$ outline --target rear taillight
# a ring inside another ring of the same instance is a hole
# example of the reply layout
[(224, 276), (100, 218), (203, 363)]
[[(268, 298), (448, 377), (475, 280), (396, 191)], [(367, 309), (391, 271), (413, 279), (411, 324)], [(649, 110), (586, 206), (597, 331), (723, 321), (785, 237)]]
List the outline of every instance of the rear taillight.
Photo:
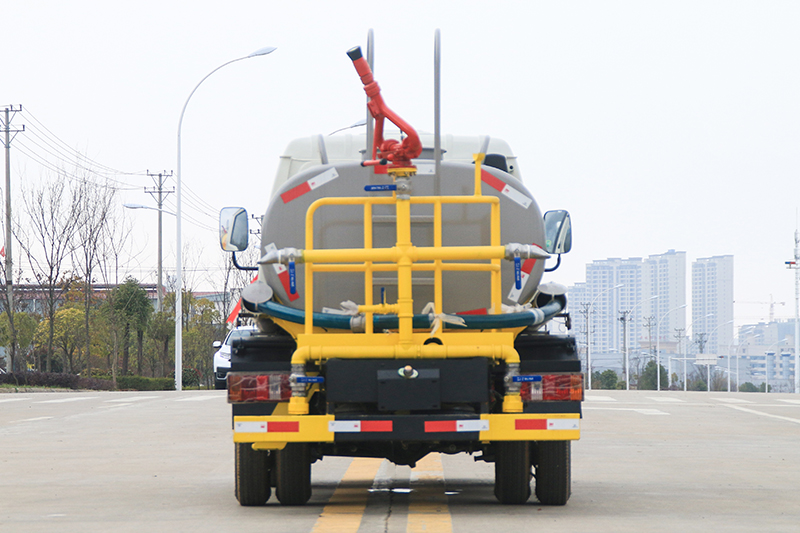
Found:
[(521, 383), (520, 391), (521, 399), (526, 402), (543, 401), (583, 401), (583, 374), (553, 374), (551, 375), (519, 376)]
[(276, 402), (289, 400), (291, 396), (290, 375), (286, 373), (247, 374), (242, 373), (228, 373), (227, 379), (228, 383), (228, 403)]

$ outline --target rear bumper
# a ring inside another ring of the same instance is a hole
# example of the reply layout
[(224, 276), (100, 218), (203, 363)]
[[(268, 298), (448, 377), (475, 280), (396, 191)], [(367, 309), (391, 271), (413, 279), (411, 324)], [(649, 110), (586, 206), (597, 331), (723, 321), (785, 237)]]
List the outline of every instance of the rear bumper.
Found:
[(233, 431), (234, 443), (256, 443), (260, 449), (280, 448), (289, 442), (349, 442), (380, 441), (479, 441), (483, 442), (508, 441), (576, 440), (580, 438), (580, 413), (562, 413), (540, 414), (515, 413), (510, 414), (456, 415), (403, 415), (391, 416), (315, 415), (293, 416), (235, 416), (233, 420)]

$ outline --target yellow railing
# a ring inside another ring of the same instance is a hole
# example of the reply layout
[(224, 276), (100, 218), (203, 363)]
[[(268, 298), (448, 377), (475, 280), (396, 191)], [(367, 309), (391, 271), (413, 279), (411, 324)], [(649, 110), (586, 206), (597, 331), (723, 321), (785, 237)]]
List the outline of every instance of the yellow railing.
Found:
[[(304, 334), (298, 335), (297, 349), (292, 358), (293, 368), (302, 368), (306, 362), (315, 361), (320, 364), (330, 358), (428, 358), (483, 357), (506, 361), (507, 365), (518, 366), (519, 356), (513, 347), (514, 335), (508, 332), (465, 332), (454, 336), (443, 334), (444, 345), (422, 344), (429, 336), (413, 332), (413, 308), (412, 271), (432, 271), (434, 275), (434, 314), (443, 314), (443, 271), (474, 271), (489, 272), (491, 276), (491, 312), (500, 314), (502, 301), (501, 262), (506, 255), (506, 247), (501, 245), (500, 218), (500, 201), (497, 196), (481, 196), (481, 164), (484, 154), (476, 154), (475, 159), (475, 190), (472, 196), (412, 196), (396, 192), (384, 197), (328, 197), (315, 200), (308, 209), (305, 222), (306, 241), (303, 257), (305, 272), (305, 317)], [(364, 304), (359, 306), (359, 312), (365, 314), (365, 334), (344, 336), (314, 333), (313, 319), (314, 301), (314, 275), (319, 272), (364, 272)], [(364, 247), (360, 249), (314, 249), (314, 214), (323, 206), (362, 206), (364, 221)], [(442, 207), (451, 204), (484, 204), (490, 206), (490, 244), (486, 246), (442, 246)], [(372, 207), (377, 205), (396, 205), (396, 245), (390, 248), (374, 248)], [(411, 205), (433, 205), (433, 247), (416, 247), (411, 241)], [(397, 272), (398, 300), (392, 304), (373, 302), (373, 276), (374, 272)], [(374, 313), (398, 315), (398, 336), (376, 335), (373, 330)], [(523, 407), (517, 391), (504, 397), (503, 411), (519, 413)], [(308, 414), (307, 397), (293, 397), (288, 408), (291, 414)], [(395, 177), (395, 183), (409, 185), (408, 177)], [(458, 262), (486, 259), (487, 263)]]

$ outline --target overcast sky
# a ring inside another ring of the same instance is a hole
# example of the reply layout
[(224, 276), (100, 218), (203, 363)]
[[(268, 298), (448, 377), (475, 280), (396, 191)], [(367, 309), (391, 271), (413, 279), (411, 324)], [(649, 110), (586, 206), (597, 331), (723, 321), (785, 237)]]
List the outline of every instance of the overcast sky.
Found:
[[(154, 185), (143, 171), (175, 170), (177, 124), (183, 104), (194, 86), (215, 67), (267, 45), (279, 48), (273, 54), (229, 65), (209, 78), (192, 98), (183, 121), (182, 157), (186, 215), (213, 229), (219, 207), (238, 204), (259, 215), (265, 209), (280, 154), (292, 138), (335, 131), (365, 117), (363, 90), (345, 51), (355, 45), (365, 46), (368, 28), (375, 31), (377, 77), (388, 104), (420, 131), (433, 131), (432, 65), (434, 29), (442, 30), (442, 128), (445, 133), (493, 136), (507, 140), (518, 157), (524, 180), (543, 210), (566, 208), (574, 218), (574, 248), (550, 279), (569, 285), (584, 279), (585, 265), (595, 259), (641, 257), (673, 249), (687, 252), (687, 291), (692, 260), (726, 253), (735, 255), (735, 300), (742, 302), (784, 301), (776, 316), (794, 315), (794, 276), (783, 263), (792, 258), (800, 197), (800, 3), (758, 1), (578, 2), (486, 1), (322, 2), (298, 1), (194, 2), (2, 1), (3, 36), (0, 104), (21, 104), (28, 114), (16, 115), (13, 125), (31, 128), (12, 142), (12, 191), (47, 174), (43, 166), (24, 151), (55, 164), (57, 160), (34, 143), (43, 126), (68, 145), (101, 165), (129, 173), (114, 176), (125, 187), (120, 201), (154, 205), (141, 188)], [(128, 211), (137, 228), (131, 274), (154, 282), (156, 239), (155, 212)], [(184, 241), (207, 254), (203, 262), (219, 268), (216, 233), (185, 222)], [(174, 271), (175, 220), (165, 217), (165, 269)], [(767, 316), (769, 306), (741, 303), (735, 309), (738, 324)]]

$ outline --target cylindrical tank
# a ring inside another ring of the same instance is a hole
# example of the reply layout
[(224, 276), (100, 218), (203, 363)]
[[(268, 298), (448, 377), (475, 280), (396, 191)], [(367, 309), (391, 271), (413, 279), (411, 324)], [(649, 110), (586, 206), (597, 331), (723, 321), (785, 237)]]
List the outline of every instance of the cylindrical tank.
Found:
[[(312, 167), (288, 179), (275, 194), (263, 219), (261, 254), (272, 248), (305, 248), (305, 217), (310, 204), (321, 197), (362, 197), (366, 195), (385, 196), (391, 192), (364, 192), (365, 185), (391, 184), (391, 178), (357, 162)], [(482, 169), (482, 194), (498, 196), (501, 208), (501, 244), (518, 243), (544, 245), (544, 227), (541, 213), (535, 201), (519, 180), (502, 170), (484, 165)], [(325, 206), (316, 211), (314, 223), (314, 249), (364, 248), (363, 209), (359, 206)], [(476, 205), (457, 204), (443, 206), (443, 246), (490, 245), (490, 208), (488, 204)], [(486, 272), (443, 272), (443, 309), (445, 313), (485, 312), (490, 306), (490, 274)], [(473, 165), (445, 161), (441, 163), (440, 177), (437, 181), (429, 170), (434, 167), (420, 165), (420, 172), (411, 178), (413, 196), (472, 196), (474, 191), (475, 170)], [(350, 300), (363, 305), (365, 301), (364, 275), (360, 273), (314, 273), (314, 311), (326, 308), (339, 309), (342, 302)], [(533, 296), (544, 269), (544, 261), (527, 260), (523, 262), (523, 287), (516, 291), (512, 262), (502, 261), (503, 303), (510, 305), (525, 303)], [(271, 286), (280, 303), (298, 309), (304, 309), (304, 266), (297, 263), (297, 293), (290, 294), (286, 267), (282, 265), (261, 265), (259, 276)], [(373, 209), (372, 223), (374, 248), (390, 248), (396, 244), (395, 205), (375, 205)], [(411, 235), (414, 246), (433, 246), (433, 205), (412, 205)], [(413, 272), (414, 311), (419, 314), (426, 304), (434, 299), (433, 272)], [(397, 298), (397, 275), (392, 272), (375, 272), (373, 282), (373, 302), (379, 302), (383, 293), (386, 303), (395, 303)]]

